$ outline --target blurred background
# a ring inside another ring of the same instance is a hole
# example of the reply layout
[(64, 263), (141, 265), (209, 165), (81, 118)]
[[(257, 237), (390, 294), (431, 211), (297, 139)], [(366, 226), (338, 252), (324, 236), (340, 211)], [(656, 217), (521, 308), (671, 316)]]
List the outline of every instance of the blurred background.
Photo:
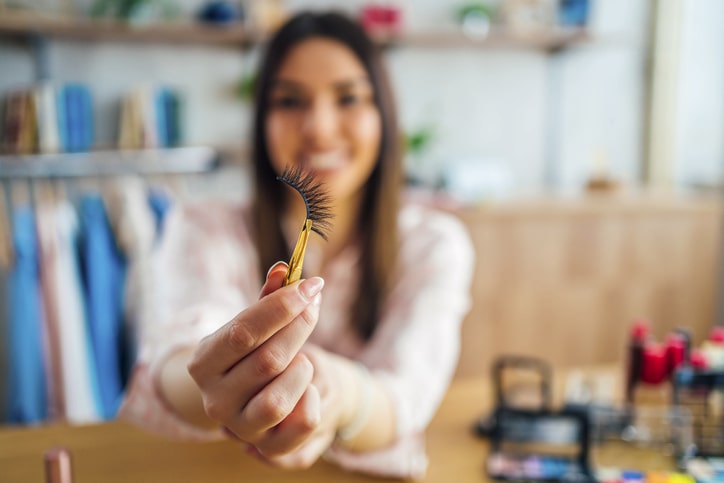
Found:
[[(0, 391), (6, 392), (17, 352), (43, 354), (41, 330), (12, 331), (17, 315), (6, 301), (11, 297), (40, 305), (42, 296), (13, 278), (23, 251), (21, 208), (67, 198), (84, 218), (83, 199), (100, 190), (117, 248), (121, 276), (138, 276), (140, 234), (124, 236), (122, 226), (147, 226), (160, 231), (165, 210), (179, 200), (207, 197), (242, 198), (248, 196), (247, 157), (254, 72), (267, 35), (290, 13), (306, 8), (340, 10), (358, 18), (384, 49), (397, 97), (407, 148), (405, 160), (411, 194), (460, 216), (470, 231), (477, 253), (473, 308), (465, 323), (459, 377), (487, 374), (494, 357), (507, 352), (542, 358), (559, 367), (617, 363), (625, 360), (630, 329), (636, 321), (647, 323), (652, 339), (663, 340), (672, 330), (683, 327), (696, 347), (706, 344), (715, 325), (724, 325), (722, 184), (724, 180), (724, 5), (720, 0), (437, 0), (369, 2), (364, 1), (100, 0), (0, 0), (0, 122), (2, 198), (2, 317)], [(110, 302), (95, 304), (76, 331), (98, 333), (93, 324), (112, 324), (115, 336), (96, 343), (117, 345), (137, 314)], [(150, 216), (125, 219), (121, 208), (137, 190), (149, 193)], [(122, 387), (134, 354), (127, 346), (116, 350)], [(152, 291), (125, 295), (125, 305), (138, 306)], [(91, 297), (87, 286), (79, 290), (79, 304)], [(82, 273), (89, 273), (92, 261), (80, 259)], [(56, 216), (58, 226), (75, 223)]]
[[(650, 182), (678, 187), (713, 186), (722, 179), (724, 104), (721, 92), (724, 62), (719, 53), (724, 8), (717, 0), (656, 2), (648, 0), (570, 1), (418, 1), (378, 2), (380, 13), (370, 12), (370, 29), (390, 41), (387, 56), (398, 97), (403, 127), (408, 134), (428, 135), (411, 165), (427, 181), (451, 178), (470, 164), (484, 165), (501, 179), (486, 193), (470, 193), (466, 196), (517, 195), (544, 191), (579, 192), (590, 177), (605, 174), (630, 186)], [(303, 8), (333, 8), (361, 16), (368, 1), (319, 1), (225, 2), (154, 0), (3, 0), (0, 90), (4, 93), (36, 80), (83, 84), (92, 92), (93, 146), (114, 147), (119, 141), (119, 102), (140, 86), (165, 86), (179, 92), (183, 100), (183, 143), (243, 149), (249, 125), (249, 111), (243, 83), (252, 78), (265, 30), (275, 27), (287, 12)], [(220, 24), (214, 33), (195, 24), (186, 30), (152, 26), (152, 22), (190, 22), (207, 14), (205, 25)], [(109, 21), (110, 17), (127, 19), (131, 27)], [(92, 15), (102, 23), (89, 23), (86, 18)], [(391, 20), (385, 20), (385, 8), (392, 11)]]

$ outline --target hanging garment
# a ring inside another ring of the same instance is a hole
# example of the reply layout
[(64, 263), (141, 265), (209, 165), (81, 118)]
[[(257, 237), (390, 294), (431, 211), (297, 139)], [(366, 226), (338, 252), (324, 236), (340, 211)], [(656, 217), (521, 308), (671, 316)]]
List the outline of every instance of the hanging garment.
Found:
[(166, 216), (171, 208), (171, 199), (169, 195), (166, 191), (156, 187), (151, 187), (148, 192), (148, 203), (154, 216), (155, 222), (156, 236), (155, 238), (157, 242), (163, 234), (163, 226)]
[(55, 258), (48, 261), (53, 278), (49, 289), (54, 291), (55, 309), (57, 313), (59, 341), (62, 371), (62, 390), (65, 407), (65, 416), (71, 423), (84, 423), (100, 421), (100, 397), (97, 386), (97, 375), (86, 318), (80, 274), (79, 259), (77, 251), (78, 223), (77, 216), (71, 204), (64, 200), (53, 206), (43, 208), (51, 210), (43, 215), (43, 222), (39, 226), (48, 231), (40, 237), (42, 243), (54, 243), (56, 247), (43, 247), (44, 252), (55, 252)]
[(129, 341), (123, 382), (127, 382), (138, 353), (138, 342), (142, 337), (141, 331), (146, 327), (153, 326), (156, 315), (155, 310), (156, 290), (151, 277), (151, 258), (157, 236), (157, 228), (162, 222), (162, 217), (165, 212), (165, 203), (158, 203), (163, 214), (155, 215), (145, 184), (142, 179), (135, 177), (127, 177), (116, 180), (114, 191), (107, 193), (106, 206), (114, 228), (117, 242), (126, 256), (127, 264), (125, 300), (126, 333)]
[(110, 228), (104, 204), (100, 194), (85, 195), (80, 202), (79, 212), (81, 221), (81, 248), (83, 284), (86, 311), (97, 375), (97, 383), (100, 395), (101, 415), (103, 419), (113, 419), (123, 396), (123, 363), (126, 351), (124, 334), (123, 295), (126, 272), (126, 262), (116, 243)]
[(12, 222), (13, 241), (15, 254), (15, 262), (10, 272), (8, 298), (9, 312), (8, 316), (9, 324), (8, 336), (9, 362), (7, 414), (7, 421), (13, 423), (39, 423), (45, 420), (47, 415), (47, 406), (45, 374), (43, 358), (42, 323), (42, 311), (39, 282), (36, 235), (33, 212), (29, 206), (22, 206), (15, 209)]
[(6, 407), (8, 398), (7, 390), (9, 369), (8, 363), (9, 355), (9, 343), (8, 339), (9, 333), (9, 324), (7, 314), (9, 314), (8, 297), (8, 292), (9, 288), (8, 283), (9, 271), (10, 267), (8, 265), (7, 269), (0, 269), (0, 367), (0, 421), (6, 421), (8, 415)]
[(64, 396), (63, 371), (63, 360), (61, 354), (61, 324), (59, 317), (56, 285), (58, 264), (58, 245), (55, 224), (54, 206), (50, 204), (41, 204), (36, 211), (36, 220), (40, 269), (40, 288), (44, 310), (45, 355), (46, 381), (48, 400), (48, 420), (53, 421), (64, 419), (66, 414)]

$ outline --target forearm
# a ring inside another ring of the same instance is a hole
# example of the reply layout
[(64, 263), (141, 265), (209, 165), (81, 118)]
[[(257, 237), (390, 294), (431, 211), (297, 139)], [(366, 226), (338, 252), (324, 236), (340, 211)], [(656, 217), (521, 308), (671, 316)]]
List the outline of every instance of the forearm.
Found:
[[(342, 410), (339, 420), (339, 429), (352, 426), (359, 427), (349, 439), (338, 438), (338, 444), (351, 451), (362, 452), (381, 448), (392, 443), (396, 437), (396, 417), (390, 397), (384, 387), (369, 374), (361, 371), (357, 363), (335, 355), (329, 354), (336, 370), (341, 387), (342, 401)], [(159, 369), (157, 376), (158, 389), (165, 402), (180, 419), (201, 429), (213, 429), (219, 425), (207, 416), (199, 388), (188, 372), (187, 366), (192, 356), (193, 348), (187, 348), (175, 352), (166, 358)]]
[(164, 401), (174, 412), (180, 418), (186, 422), (202, 429), (212, 429), (218, 427), (218, 423), (214, 422), (206, 415), (200, 391), (197, 385), (188, 373), (187, 366), (193, 352), (193, 348), (186, 348), (173, 353), (165, 359), (158, 371), (157, 380), (158, 389)]
[[(342, 386), (343, 402), (343, 409), (340, 420), (337, 443), (350, 451), (361, 452), (375, 450), (389, 445), (396, 439), (396, 417), (393, 405), (389, 395), (383, 386), (375, 380), (373, 376), (355, 362), (335, 356), (334, 361), (338, 367), (337, 373)], [(345, 434), (349, 429), (351, 434)]]

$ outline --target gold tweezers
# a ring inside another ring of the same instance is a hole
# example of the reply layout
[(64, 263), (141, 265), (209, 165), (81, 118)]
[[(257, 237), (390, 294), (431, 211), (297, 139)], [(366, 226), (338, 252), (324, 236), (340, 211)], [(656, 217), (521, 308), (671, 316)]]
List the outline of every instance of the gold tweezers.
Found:
[(287, 271), (284, 278), (283, 286), (285, 286), (295, 282), (301, 279), (303, 265), (307, 244), (312, 227), (312, 219), (307, 218), (299, 236), (291, 257), (289, 263)]

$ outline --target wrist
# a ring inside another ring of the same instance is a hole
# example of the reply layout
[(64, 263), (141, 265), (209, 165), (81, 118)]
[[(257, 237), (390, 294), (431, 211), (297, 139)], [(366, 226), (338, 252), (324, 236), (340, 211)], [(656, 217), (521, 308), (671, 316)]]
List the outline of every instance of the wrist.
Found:
[(347, 365), (348, 373), (344, 379), (349, 387), (345, 393), (349, 395), (347, 404), (343, 405), (345, 409), (340, 415), (338, 422), (336, 433), (336, 438), (343, 443), (352, 441), (360, 434), (366, 425), (370, 417), (372, 410), (374, 396), (371, 376), (366, 366), (358, 362), (351, 362)]
[(339, 356), (331, 354), (327, 354), (328, 360), (332, 367), (332, 372), (336, 386), (336, 392), (339, 398), (336, 406), (339, 408), (334, 425), (335, 432), (341, 427), (347, 425), (352, 418), (356, 410), (357, 388), (353, 382), (354, 375), (352, 362)]
[(192, 356), (193, 348), (183, 348), (169, 354), (157, 367), (153, 380), (154, 386), (159, 398), (166, 409), (185, 422), (202, 429), (213, 429), (219, 425), (208, 418), (205, 412), (200, 390), (188, 373), (187, 365)]

